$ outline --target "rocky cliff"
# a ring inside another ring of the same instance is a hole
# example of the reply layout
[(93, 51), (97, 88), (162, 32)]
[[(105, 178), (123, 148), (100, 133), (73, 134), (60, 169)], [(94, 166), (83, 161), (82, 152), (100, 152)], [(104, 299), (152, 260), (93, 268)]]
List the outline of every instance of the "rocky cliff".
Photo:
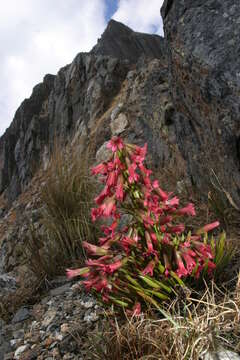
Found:
[[(135, 66), (141, 56), (151, 59), (155, 58), (159, 59), (163, 58), (163, 40), (160, 36), (136, 33), (124, 25), (111, 20), (107, 28), (98, 43), (90, 53), (79, 53), (71, 64), (66, 66), (60, 70), (57, 76), (47, 75), (42, 83), (34, 88), (31, 97), (23, 102), (17, 111), (12, 123), (0, 140), (0, 192), (4, 192), (11, 203), (23, 191), (37, 169), (40, 161), (45, 159), (54, 138), (59, 137), (66, 138), (76, 132), (80, 136), (89, 138), (91, 132), (98, 120), (106, 111), (120, 90), (127, 75)], [(108, 130), (104, 128), (105, 134), (105, 141), (110, 135), (110, 129), (108, 125)]]
[(240, 88), (240, 45), (239, 41), (240, 29), (240, 3), (236, 0), (231, 1), (211, 0), (182, 0), (178, 1), (170, 0), (165, 0), (162, 9), (162, 14), (167, 47), (171, 95), (173, 100), (175, 109), (178, 113), (175, 119), (175, 129), (179, 147), (188, 167), (188, 172), (191, 176), (192, 180), (202, 191), (207, 190), (213, 174), (215, 173), (219, 183), (230, 195), (233, 201), (239, 205), (240, 201), (240, 102), (239, 94)]
[(236, 1), (229, 3), (215, 0), (193, 2), (185, 0), (178, 2), (169, 0), (164, 2), (162, 10), (166, 40), (156, 35), (136, 33), (121, 23), (111, 20), (101, 38), (91, 52), (78, 54), (71, 64), (62, 68), (56, 76), (47, 75), (42, 83), (35, 87), (31, 97), (24, 101), (16, 113), (12, 124), (0, 140), (0, 192), (4, 192), (10, 204), (24, 190), (39, 166), (39, 162), (46, 162), (54, 137), (68, 138), (73, 137), (78, 138), (83, 152), (90, 145), (96, 153), (103, 143), (111, 137), (114, 132), (114, 122), (125, 122), (120, 131), (131, 141), (142, 143), (147, 140), (151, 154), (151, 160), (156, 169), (167, 168), (174, 172), (180, 168), (179, 181), (185, 180), (198, 188), (201, 193), (206, 195), (212, 181), (218, 179), (218, 183), (230, 196), (233, 203), (238, 207), (240, 202), (240, 171), (239, 78), (239, 58), (240, 6)]
[[(24, 191), (41, 164), (46, 167), (53, 143), (55, 138), (78, 143), (80, 155), (89, 152), (94, 159), (101, 160), (106, 156), (105, 143), (114, 135), (120, 135), (128, 141), (140, 144), (148, 143), (149, 153), (148, 161), (152, 169), (161, 176), (164, 174), (171, 190), (194, 187), (205, 198), (213, 182), (237, 209), (240, 205), (240, 126), (239, 77), (240, 67), (239, 58), (240, 46), (237, 40), (240, 32), (240, 5), (234, 0), (229, 6), (228, 2), (197, 0), (193, 2), (186, 0), (177, 1), (165, 1), (162, 10), (165, 33), (165, 40), (160, 36), (136, 33), (124, 25), (112, 20), (91, 53), (79, 53), (72, 63), (62, 68), (56, 76), (47, 75), (42, 83), (34, 88), (31, 97), (23, 102), (16, 113), (12, 124), (0, 140), (0, 191), (10, 205)], [(4, 229), (7, 223), (6, 218), (2, 223), (0, 242), (1, 250), (0, 261), (2, 272), (13, 268), (14, 246), (8, 252), (9, 240)], [(14, 244), (19, 241), (20, 229), (15, 229)]]

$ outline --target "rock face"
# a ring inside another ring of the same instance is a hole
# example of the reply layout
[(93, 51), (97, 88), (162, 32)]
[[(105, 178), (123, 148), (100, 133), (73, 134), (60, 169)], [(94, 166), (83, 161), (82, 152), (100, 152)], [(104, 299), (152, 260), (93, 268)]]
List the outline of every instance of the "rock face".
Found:
[(159, 36), (146, 34), (135, 32), (126, 26), (114, 20), (110, 20), (110, 21), (100, 40), (98, 40), (98, 44), (93, 48), (91, 52), (96, 55), (107, 55), (115, 58), (122, 59), (127, 59), (135, 64), (139, 57), (144, 55), (149, 58), (163, 58), (164, 52), (164, 44), (163, 39)]
[[(69, 135), (82, 136), (82, 147), (86, 146), (96, 121), (104, 114), (119, 91), (128, 73), (141, 56), (149, 58), (163, 58), (163, 40), (160, 36), (136, 33), (124, 25), (111, 20), (101, 39), (90, 53), (81, 53), (77, 55), (73, 62), (60, 70), (57, 76), (47, 75), (42, 83), (35, 87), (31, 97), (24, 101), (16, 113), (12, 123), (0, 140), (0, 193), (4, 191), (11, 203), (25, 188), (38, 168), (41, 161), (46, 161), (49, 148), (54, 141), (54, 137), (66, 139)], [(104, 136), (110, 137), (110, 126), (104, 130)]]
[(8, 196), (10, 201), (14, 200), (21, 191), (24, 186), (31, 178), (38, 165), (42, 149), (48, 138), (48, 130), (49, 114), (44, 111), (48, 100), (49, 95), (53, 87), (55, 77), (51, 75), (46, 75), (43, 82), (35, 87), (30, 98), (23, 101), (16, 113), (11, 125), (0, 139), (0, 192), (7, 188)]
[(240, 100), (239, 96), (240, 86), (240, 45), (239, 41), (240, 29), (240, 4), (238, 0), (228, 0), (224, 1), (218, 0), (165, 0), (161, 11), (164, 23), (164, 28), (168, 53), (168, 57), (170, 80), (170, 88), (175, 108), (178, 112), (176, 119), (176, 134), (181, 151), (188, 166), (188, 172), (191, 176), (193, 182), (204, 191), (208, 186), (214, 172), (224, 190), (228, 192), (235, 203), (240, 204)]
[[(158, 176), (166, 173), (166, 183), (162, 185), (171, 191), (196, 185), (200, 193), (206, 196), (213, 180), (236, 206), (240, 207), (240, 103), (239, 97), (240, 77), (240, 45), (237, 41), (240, 30), (240, 6), (236, 0), (230, 2), (191, 0), (165, 1), (162, 9), (166, 38), (166, 42), (159, 36), (136, 33), (124, 25), (112, 20), (91, 53), (79, 53), (71, 64), (62, 68), (56, 76), (47, 75), (42, 83), (35, 87), (31, 97), (23, 102), (18, 110), (10, 127), (0, 139), (0, 191), (13, 206), (11, 211), (0, 203), (0, 273), (12, 271), (16, 264), (21, 264), (22, 235), (25, 230), (24, 225), (15, 223), (19, 213), (25, 213), (18, 205), (17, 196), (22, 192), (27, 193), (26, 188), (42, 162), (45, 167), (55, 138), (79, 145), (79, 155), (89, 154), (93, 160), (104, 161), (109, 155), (106, 143), (112, 136), (119, 135), (127, 141), (142, 145), (148, 143), (148, 163)], [(25, 210), (29, 204), (24, 203)], [(8, 226), (8, 218), (12, 227)], [(34, 192), (36, 199), (39, 194)]]

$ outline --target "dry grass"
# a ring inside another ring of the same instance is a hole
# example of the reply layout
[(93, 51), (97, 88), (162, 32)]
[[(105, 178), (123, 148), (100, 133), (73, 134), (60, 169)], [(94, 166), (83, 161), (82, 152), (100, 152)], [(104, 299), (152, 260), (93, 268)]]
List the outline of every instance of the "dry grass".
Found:
[(88, 161), (79, 157), (77, 146), (64, 148), (56, 145), (45, 177), (46, 181), (41, 191), (41, 201), (43, 205), (40, 222), (42, 226), (40, 231), (33, 226), (30, 226), (30, 232), (27, 241), (27, 246), (29, 250), (29, 260), (32, 270), (42, 278), (44, 275), (53, 276), (64, 272), (65, 268), (69, 266), (80, 265), (83, 263), (85, 256), (82, 246), (82, 241), (95, 242), (97, 230), (95, 225), (91, 222), (90, 211), (92, 204), (96, 186), (88, 174)]
[(240, 351), (240, 277), (235, 291), (232, 294), (221, 291), (213, 282), (210, 287), (206, 285), (205, 290), (201, 294), (192, 294), (183, 301), (176, 300), (168, 307), (166, 318), (151, 318), (147, 315), (143, 315), (130, 318), (126, 317), (125, 321), (115, 319), (115, 322), (108, 321), (104, 332), (93, 335), (93, 340), (91, 348), (93, 359), (140, 360), (160, 359), (167, 360), (199, 360), (208, 351), (215, 351), (221, 346), (228, 348), (237, 352)]

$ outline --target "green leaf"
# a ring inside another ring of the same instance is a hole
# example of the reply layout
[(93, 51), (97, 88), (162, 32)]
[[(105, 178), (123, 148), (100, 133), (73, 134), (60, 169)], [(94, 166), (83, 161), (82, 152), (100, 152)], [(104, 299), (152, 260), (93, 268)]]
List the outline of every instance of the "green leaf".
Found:
[(156, 289), (162, 288), (163, 289), (169, 293), (173, 292), (172, 291), (172, 289), (168, 286), (161, 282), (151, 278), (149, 276), (145, 275), (145, 276), (142, 275), (138, 276), (150, 286)]

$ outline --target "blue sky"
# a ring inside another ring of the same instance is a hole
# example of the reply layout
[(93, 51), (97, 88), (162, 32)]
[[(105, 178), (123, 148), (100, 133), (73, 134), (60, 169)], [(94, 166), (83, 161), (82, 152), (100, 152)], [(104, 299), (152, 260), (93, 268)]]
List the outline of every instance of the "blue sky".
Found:
[(0, 18), (0, 81), (1, 85), (0, 100), (0, 136), (11, 123), (15, 112), (23, 100), (31, 95), (32, 87), (40, 82), (46, 73), (56, 74), (59, 68), (71, 62), (78, 52), (90, 50), (96, 43), (111, 18), (122, 22), (136, 31), (151, 33), (163, 34), (162, 23), (160, 16), (160, 10), (163, 0), (50, 0), (8, 0), (1, 5)]

